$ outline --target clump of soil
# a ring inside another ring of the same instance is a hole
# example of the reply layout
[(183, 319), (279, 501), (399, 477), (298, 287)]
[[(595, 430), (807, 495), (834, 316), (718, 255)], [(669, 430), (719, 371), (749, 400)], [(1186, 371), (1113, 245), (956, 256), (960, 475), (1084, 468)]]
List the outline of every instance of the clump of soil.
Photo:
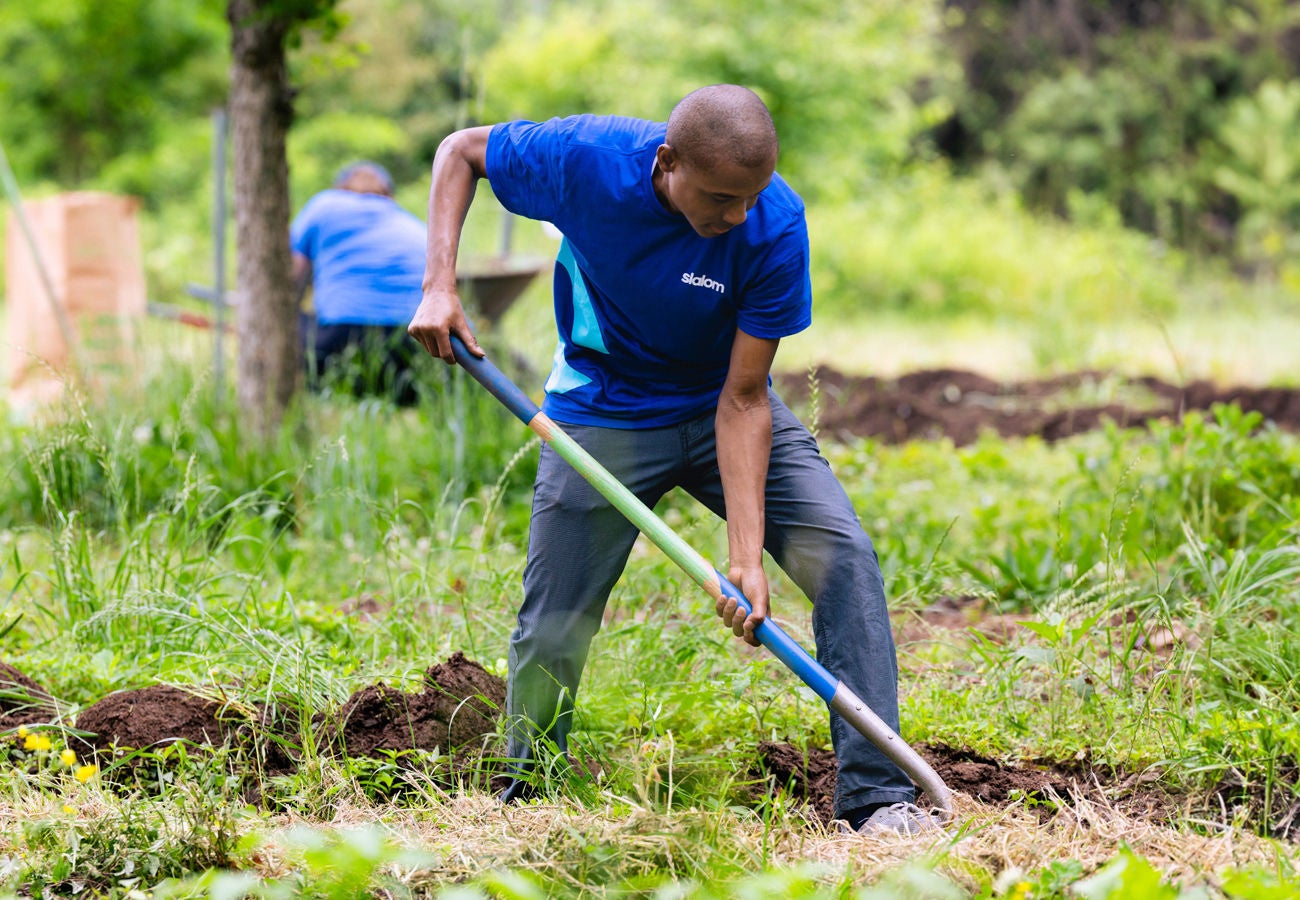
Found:
[[(917, 750), (952, 790), (959, 791), (985, 803), (1004, 804), (1018, 797), (1051, 802), (1054, 795), (1063, 799), (1090, 789), (1088, 783), (1094, 770), (1084, 773), (1063, 765), (1043, 760), (1026, 760), (1013, 765), (1004, 764), (972, 751), (940, 745), (924, 745)], [(1115, 780), (1112, 772), (1098, 772), (1098, 782), (1109, 784)]]
[(76, 718), (76, 730), (87, 733), (82, 739), (94, 750), (107, 753), (113, 749), (155, 750), (177, 742), (200, 746), (219, 746), (235, 735), (240, 723), (224, 712), (222, 703), (172, 685), (159, 684), (142, 688), (115, 692), (82, 711)]
[(430, 667), (425, 674), (425, 686), (420, 692), (408, 693), (380, 684), (368, 686), (355, 693), (336, 711), (326, 716), (322, 730), (323, 744), (351, 756), (377, 756), (386, 751), (425, 750), (453, 754), (481, 747), (485, 739), (496, 733), (496, 723), (505, 699), (505, 682), (457, 651), (445, 662)]
[(57, 719), (57, 711), (51, 695), (38, 683), (16, 668), (0, 661), (0, 730), (7, 730), (18, 726), (49, 723)]
[[(422, 690), (408, 693), (379, 683), (356, 691), (339, 709), (308, 714), (322, 748), (355, 757), (379, 757), (391, 752), (418, 750), (442, 753), (451, 759), (452, 769), (468, 764), (495, 734), (505, 698), (505, 682), (459, 652), (426, 670)], [(298, 741), (303, 712), (273, 704), (250, 709), (222, 702), (178, 686), (161, 684), (116, 692), (87, 707), (76, 718), (71, 738), (86, 753), (107, 754), (116, 750), (156, 750), (181, 741), (197, 749), (226, 745), (252, 752), (269, 773), (292, 772), (299, 754)], [(58, 721), (55, 708), (46, 691), (12, 666), (0, 662), (0, 730), (26, 724)]]
[(486, 737), (495, 734), (500, 709), (506, 701), (506, 683), (458, 651), (425, 672), (425, 688), (418, 692), (408, 693), (382, 684), (372, 684), (355, 693), (336, 711), (326, 716), (323, 733), (325, 745), (351, 756), (378, 756), (386, 750), (438, 750), (449, 754), (480, 746)]
[[(1039, 760), (1010, 764), (1000, 763), (974, 752), (937, 745), (919, 745), (914, 748), (936, 772), (950, 789), (990, 804), (1005, 804), (1019, 798), (1044, 802), (1041, 809), (1048, 815), (1058, 801), (1096, 793), (1102, 786), (1118, 784), (1116, 773), (1106, 770), (1089, 768), (1086, 772), (1070, 766)], [(787, 743), (765, 741), (758, 745), (759, 762), (752, 775), (766, 781), (771, 790), (784, 790), (795, 800), (807, 803), (821, 823), (828, 824), (833, 819), (833, 802), (837, 779), (837, 761), (833, 751), (813, 748), (805, 752)], [(922, 794), (918, 799), (918, 804), (927, 805), (929, 799)], [(1127, 785), (1132, 790), (1138, 790), (1137, 783)]]
[(762, 741), (757, 746), (759, 761), (751, 776), (765, 781), (770, 791), (786, 790), (793, 799), (809, 804), (818, 821), (828, 825), (834, 818), (833, 802), (837, 779), (837, 758), (833, 752), (816, 748), (809, 749), (806, 753), (789, 743)]
[[(1176, 420), (1189, 410), (1206, 410), (1217, 403), (1235, 403), (1244, 411), (1257, 411), (1281, 428), (1300, 432), (1300, 390), (1284, 388), (1220, 387), (1201, 379), (1179, 386), (1153, 377), (1125, 378), (1108, 373), (1082, 372), (1048, 379), (1001, 383), (969, 371), (944, 369), (918, 371), (895, 379), (849, 375), (821, 366), (810, 375), (820, 395), (817, 423), (821, 430), (837, 437), (871, 437), (888, 444), (948, 437), (957, 447), (973, 443), (984, 430), (1006, 437), (1038, 436), (1051, 442), (1097, 428), (1108, 420), (1121, 427), (1138, 427), (1158, 418)], [(808, 404), (811, 393), (809, 374), (785, 374), (777, 377), (784, 397), (794, 404)], [(1079, 398), (1095, 394), (1100, 384), (1117, 400), (1095, 404)]]

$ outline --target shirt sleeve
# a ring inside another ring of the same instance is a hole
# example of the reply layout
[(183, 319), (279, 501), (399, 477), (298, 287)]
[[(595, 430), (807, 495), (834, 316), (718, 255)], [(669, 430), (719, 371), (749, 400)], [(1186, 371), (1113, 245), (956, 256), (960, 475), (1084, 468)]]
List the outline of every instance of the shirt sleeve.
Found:
[(738, 309), (738, 327), (747, 334), (761, 339), (778, 339), (798, 333), (811, 325), (812, 294), (809, 263), (810, 253), (806, 226), (801, 216), (796, 224), (787, 229), (773, 245), (758, 268), (758, 274), (745, 286)]
[(489, 182), (496, 197), (508, 211), (529, 218), (548, 221), (555, 217), (564, 189), (564, 119), (552, 119), (542, 123), (523, 120), (498, 124), (490, 130), (486, 158), (486, 171)]

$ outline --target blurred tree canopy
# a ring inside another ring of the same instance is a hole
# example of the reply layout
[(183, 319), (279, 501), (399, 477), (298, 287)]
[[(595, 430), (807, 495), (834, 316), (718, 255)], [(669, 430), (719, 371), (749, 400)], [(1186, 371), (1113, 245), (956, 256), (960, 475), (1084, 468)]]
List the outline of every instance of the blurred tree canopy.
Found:
[(36, 3), (6, 3), (0, 6), (0, 96), (4, 96), (0, 133), (20, 169), (68, 186), (80, 183), (118, 156), (151, 148), (174, 116), (201, 114), (224, 99), (227, 64), (224, 0), (42, 0)]
[[(1197, 254), (1219, 254), (1248, 271), (1268, 274), (1299, 248), (1300, 200), (1294, 187), (1300, 159), (1300, 2), (1277, 0), (877, 0), (853, 4), (815, 0), (341, 0), (334, 39), (305, 35), (289, 57), (297, 113), (288, 143), (294, 205), (327, 182), (339, 165), (363, 155), (379, 159), (406, 185), (422, 181), (440, 138), (456, 127), (519, 116), (537, 118), (586, 111), (665, 117), (675, 99), (700, 84), (734, 80), (755, 88), (771, 106), (782, 138), (781, 169), (814, 204), (863, 203), (881, 183), (939, 163), (964, 176), (1013, 190), (1027, 206), (1088, 225), (1125, 224)], [(222, 0), (45, 0), (0, 6), (0, 134), (21, 177), (71, 187), (102, 184), (144, 191), (151, 205), (202, 205), (202, 160), (179, 159), (197, 148), (201, 119), (226, 92), (229, 55)]]
[[(372, 156), (385, 164), (399, 182), (424, 178), (439, 142), (448, 132), (468, 123), (482, 84), (470, 74), (476, 62), (518, 15), (511, 0), (347, 0), (341, 6), (350, 23), (335, 41), (309, 39), (295, 61), (294, 76), (302, 91), (296, 101), (300, 131), (311, 131), (302, 143), (313, 147), (294, 161), (305, 164), (307, 156), (332, 166), (360, 156)], [(323, 171), (312, 183), (319, 190)]]
[[(961, 61), (964, 75), (954, 98), (954, 114), (933, 132), (938, 148), (967, 171), (997, 166), (1033, 205), (1071, 217), (1102, 200), (1128, 224), (1190, 249), (1231, 253), (1254, 247), (1247, 255), (1257, 259), (1257, 242), (1233, 240), (1240, 222), (1265, 217), (1293, 233), (1300, 207), (1262, 212), (1257, 198), (1224, 172), (1235, 171), (1255, 185), (1274, 177), (1264, 171), (1270, 165), (1292, 170), (1300, 163), (1300, 144), (1274, 148), (1292, 160), (1266, 162), (1251, 147), (1262, 134), (1241, 132), (1255, 121), (1242, 110), (1268, 101), (1256, 95), (1267, 82), (1293, 83), (1300, 67), (1300, 5), (1290, 0), (1190, 0), (1178, 3), (1125, 0), (951, 0), (943, 40)], [(1265, 114), (1278, 139), (1300, 127), (1295, 111), (1274, 103)], [(1278, 251), (1288, 238), (1278, 231), (1273, 245)]]
[(855, 4), (810, 0), (689, 0), (660, 4), (621, 0), (611, 3), (582, 2), (556, 6), (545, 18), (532, 18), (502, 37), (483, 62), (484, 112), (489, 120), (518, 117), (536, 118), (590, 111), (629, 114), (664, 120), (679, 97), (702, 84), (735, 81), (755, 89), (769, 105), (782, 140), (781, 170), (806, 194), (844, 198), (861, 189), (862, 176), (895, 173), (913, 154), (913, 137), (950, 112), (945, 98), (925, 91), (926, 82), (958, 71), (945, 63), (936, 40), (940, 6), (924, 0), (884, 0)]

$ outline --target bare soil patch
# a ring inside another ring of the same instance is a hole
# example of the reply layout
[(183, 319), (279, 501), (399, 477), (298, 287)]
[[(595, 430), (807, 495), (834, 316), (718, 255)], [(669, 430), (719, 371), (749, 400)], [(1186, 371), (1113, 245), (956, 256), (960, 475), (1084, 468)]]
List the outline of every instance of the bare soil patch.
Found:
[[(1112, 806), (1122, 806), (1150, 821), (1170, 821), (1187, 801), (1158, 785), (1154, 779), (1079, 762), (1070, 763), (1048, 760), (999, 761), (966, 749), (937, 744), (920, 744), (914, 747), (951, 790), (996, 807), (1020, 803), (1037, 812), (1041, 820), (1048, 820), (1064, 806), (1071, 806), (1082, 800), (1099, 801)], [(818, 821), (828, 825), (833, 819), (833, 802), (836, 783), (836, 759), (833, 751), (815, 748), (804, 751), (788, 743), (764, 741), (758, 745), (758, 762), (752, 774), (766, 783), (768, 792), (783, 791), (797, 802), (806, 803)], [(922, 793), (917, 802), (925, 807), (930, 801)]]
[(404, 692), (379, 683), (355, 692), (337, 711), (326, 715), (322, 731), (326, 744), (349, 756), (376, 756), (386, 751), (423, 750), (455, 754), (480, 749), (485, 739), (495, 735), (497, 721), (505, 700), (505, 682), (457, 651), (448, 660), (427, 669), (423, 690), (417, 692)]
[[(1282, 787), (1272, 796), (1266, 796), (1262, 785), (1245, 786), (1238, 781), (1227, 780), (1206, 794), (1179, 793), (1162, 784), (1157, 772), (1129, 772), (1084, 760), (1025, 759), (1014, 761), (1000, 761), (966, 749), (937, 744), (922, 744), (913, 746), (950, 789), (992, 806), (1022, 805), (1046, 822), (1064, 810), (1086, 802), (1109, 807), (1129, 818), (1157, 824), (1188, 817), (1229, 827), (1235, 822), (1267, 823), (1268, 835), (1283, 840), (1300, 841), (1300, 800), (1284, 785), (1300, 785), (1300, 769), (1292, 760), (1278, 779)], [(765, 741), (757, 746), (757, 763), (750, 774), (765, 786), (760, 793), (784, 793), (794, 801), (806, 804), (816, 819), (827, 825), (832, 821), (837, 762), (833, 751), (815, 748), (804, 751), (789, 743)], [(917, 802), (924, 807), (929, 802), (922, 792)]]
[(888, 443), (948, 438), (957, 446), (969, 445), (986, 431), (1005, 437), (1037, 436), (1052, 442), (1100, 427), (1107, 420), (1121, 427), (1143, 427), (1153, 420), (1177, 420), (1189, 410), (1207, 410), (1216, 404), (1236, 404), (1244, 411), (1257, 411), (1280, 428), (1300, 432), (1300, 390), (1280, 387), (1221, 387), (1200, 379), (1180, 386), (1154, 377), (1129, 378), (1109, 372), (1085, 371), (1052, 378), (1003, 383), (969, 371), (950, 369), (922, 370), (893, 379), (848, 375), (822, 366), (809, 374), (784, 373), (776, 378), (785, 400), (807, 412), (815, 392), (818, 403), (817, 425), (823, 433), (837, 437), (870, 437)]

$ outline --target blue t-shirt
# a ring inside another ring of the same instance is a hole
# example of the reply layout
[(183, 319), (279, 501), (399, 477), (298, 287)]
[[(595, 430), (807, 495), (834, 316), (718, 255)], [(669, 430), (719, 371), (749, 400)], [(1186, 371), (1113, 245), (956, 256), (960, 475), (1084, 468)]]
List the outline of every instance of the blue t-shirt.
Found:
[(776, 175), (741, 225), (713, 239), (698, 236), (683, 216), (667, 211), (653, 192), (652, 171), (657, 148), (665, 141), (666, 125), (637, 119), (586, 115), (538, 123), (519, 121), (493, 126), (487, 146), (486, 173), (496, 196), (510, 212), (552, 223), (564, 234), (554, 275), (554, 297), (559, 339), (542, 409), (556, 421), (633, 429), (676, 424), (715, 409), (728, 368), (736, 328), (758, 338), (780, 338), (802, 331), (812, 321), (807, 239), (803, 201)]
[(388, 197), (331, 188), (312, 197), (291, 224), (290, 239), (292, 249), (312, 262), (313, 274), (313, 303), (318, 321), (323, 324), (403, 325), (409, 323), (421, 299), (426, 255), (426, 225)]

